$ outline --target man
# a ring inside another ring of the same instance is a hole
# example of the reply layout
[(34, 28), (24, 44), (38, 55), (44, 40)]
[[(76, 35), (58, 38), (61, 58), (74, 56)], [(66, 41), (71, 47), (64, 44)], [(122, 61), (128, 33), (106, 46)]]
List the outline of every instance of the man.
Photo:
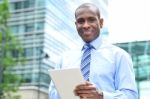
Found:
[[(100, 35), (100, 29), (102, 28), (103, 24), (103, 20), (100, 15), (99, 9), (94, 5), (89, 3), (86, 3), (81, 5), (76, 9), (75, 14), (76, 22), (75, 22), (78, 33), (84, 42), (84, 44), (80, 50), (72, 51), (70, 51), (64, 54), (61, 60), (62, 61), (58, 63), (58, 68), (67, 68), (64, 66), (77, 66), (81, 68), (82, 73), (85, 77), (85, 83), (80, 84), (75, 87), (74, 92), (75, 95), (80, 97), (80, 99), (137, 99), (138, 97), (134, 74), (132, 61), (129, 55), (123, 50), (115, 46), (110, 44), (103, 40), (102, 39)], [(50, 99), (60, 99), (58, 94), (55, 88), (53, 82), (52, 84), (51, 82), (49, 96), (50, 94)], [(83, 69), (87, 68), (88, 67), (84, 67), (81, 65), (86, 65), (85, 64), (90, 67), (86, 70), (82, 70)], [(84, 56), (84, 53), (86, 53), (85, 49), (88, 49), (88, 54)], [(86, 62), (82, 61), (86, 60)], [(86, 71), (85, 75), (84, 73)]]

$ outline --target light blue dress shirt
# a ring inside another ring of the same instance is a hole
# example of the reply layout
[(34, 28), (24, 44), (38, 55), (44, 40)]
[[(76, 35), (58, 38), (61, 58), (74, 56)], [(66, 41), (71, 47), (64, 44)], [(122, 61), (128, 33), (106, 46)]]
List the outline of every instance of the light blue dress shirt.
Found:
[[(91, 58), (90, 73), (89, 78), (91, 83), (92, 82), (97, 88), (102, 90), (103, 92), (103, 99), (138, 99), (138, 94), (136, 85), (135, 81), (135, 77), (134, 73), (133, 66), (131, 58), (128, 53), (118, 47), (115, 46), (109, 43), (104, 40), (102, 40), (100, 36), (99, 37), (90, 43), (94, 48), (91, 52)], [(80, 68), (81, 59), (83, 52), (82, 48), (78, 49), (77, 49), (69, 51), (64, 54), (56, 67), (59, 68), (71, 68), (78, 67)], [(50, 99), (60, 99), (60, 98), (57, 92), (53, 83), (52, 81), (49, 88), (49, 95)]]

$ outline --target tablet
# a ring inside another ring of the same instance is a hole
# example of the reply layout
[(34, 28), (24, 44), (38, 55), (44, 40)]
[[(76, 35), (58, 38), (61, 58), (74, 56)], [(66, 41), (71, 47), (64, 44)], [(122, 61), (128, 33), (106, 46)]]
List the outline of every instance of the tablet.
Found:
[(80, 68), (72, 68), (70, 69), (65, 69), (53, 70), (49, 70), (49, 72), (50, 76), (56, 87), (56, 89), (58, 92), (61, 98), (62, 99), (79, 99), (79, 97), (74, 95), (73, 89), (74, 91), (75, 87), (75, 86), (79, 84), (84, 82), (85, 81), (80, 70)]

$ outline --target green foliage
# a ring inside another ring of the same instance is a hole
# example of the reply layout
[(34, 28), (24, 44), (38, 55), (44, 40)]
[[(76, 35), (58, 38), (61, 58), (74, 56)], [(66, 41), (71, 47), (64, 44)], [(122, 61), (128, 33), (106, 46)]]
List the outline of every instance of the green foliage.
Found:
[[(17, 64), (19, 62), (23, 60), (24, 60), (23, 54), (23, 50), (18, 39), (14, 37), (9, 29), (8, 24), (7, 26), (7, 21), (10, 16), (9, 11), (8, 4), (8, 0), (3, 0), (3, 1), (0, 5), (0, 67), (2, 71), (0, 71), (0, 75), (2, 78), (2, 80), (0, 82), (0, 89), (2, 93), (2, 95), (0, 95), (0, 99), (19, 99), (20, 97), (20, 96), (12, 94), (13, 93), (17, 91), (19, 86), (21, 85), (21, 82), (22, 80), (20, 76), (15, 74), (12, 71)], [(17, 54), (17, 56), (14, 56), (14, 50)]]
[[(8, 0), (3, 0), (3, 2), (4, 3), (0, 4), (0, 13), (1, 11), (0, 16), (0, 23), (5, 23), (6, 23), (6, 22), (10, 15), (9, 12), (8, 4)], [(1, 25), (2, 25), (3, 24), (1, 24)]]

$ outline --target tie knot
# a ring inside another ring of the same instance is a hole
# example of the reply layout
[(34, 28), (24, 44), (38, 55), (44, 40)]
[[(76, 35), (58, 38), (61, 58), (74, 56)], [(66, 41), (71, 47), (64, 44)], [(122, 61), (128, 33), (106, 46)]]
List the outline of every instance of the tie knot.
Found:
[(94, 47), (90, 44), (88, 43), (84, 45), (83, 49), (92, 49)]

